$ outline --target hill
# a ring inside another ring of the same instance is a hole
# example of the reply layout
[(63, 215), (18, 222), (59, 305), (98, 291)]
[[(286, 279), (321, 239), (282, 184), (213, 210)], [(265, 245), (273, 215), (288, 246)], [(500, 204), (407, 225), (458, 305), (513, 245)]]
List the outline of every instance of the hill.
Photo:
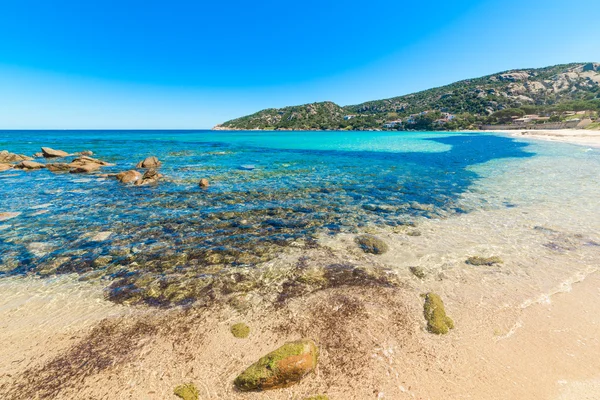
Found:
[(529, 114), (543, 115), (538, 122), (562, 121), (567, 111), (590, 111), (589, 117), (596, 118), (600, 108), (600, 63), (573, 63), (535, 69), (525, 69), (506, 71), (478, 78), (464, 80), (444, 86), (406, 95), (342, 107), (332, 102), (321, 102), (288, 107), (267, 109), (217, 125), (214, 129), (229, 130), (250, 130), (255, 129), (280, 130), (401, 129), (451, 129), (472, 128), (484, 124), (505, 124)]

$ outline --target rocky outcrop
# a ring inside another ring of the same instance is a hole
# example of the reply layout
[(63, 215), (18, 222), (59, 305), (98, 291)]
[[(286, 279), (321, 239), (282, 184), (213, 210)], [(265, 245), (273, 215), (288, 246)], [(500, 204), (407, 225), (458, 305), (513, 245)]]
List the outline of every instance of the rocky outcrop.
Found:
[(148, 157), (144, 160), (139, 162), (136, 166), (136, 168), (159, 168), (162, 164), (158, 159), (157, 157), (153, 156), (149, 157)]
[(46, 165), (41, 163), (39, 163), (32, 161), (21, 161), (20, 163), (15, 166), (15, 168), (19, 169), (28, 170), (33, 170), (42, 169), (46, 167)]
[(70, 170), (70, 173), (90, 173), (99, 170), (101, 167), (101, 165), (96, 163), (86, 163), (81, 165), (72, 167)]
[(47, 169), (52, 172), (69, 172), (72, 168), (69, 164), (65, 163), (49, 163), (45, 165)]
[(48, 158), (60, 158), (65, 157), (69, 155), (68, 153), (61, 150), (57, 150), (47, 147), (42, 147), (41, 150), (43, 154), (43, 157)]
[(234, 383), (237, 389), (242, 391), (265, 390), (280, 388), (290, 386), (299, 381), (305, 376), (316, 368), (318, 357), (318, 349), (316, 345), (312, 340), (303, 339), (296, 341), (287, 343), (276, 350), (266, 355), (253, 364), (235, 379)]
[(1, 152), (0, 150), (0, 163), (5, 164), (15, 163), (23, 161), (28, 161), (33, 160), (33, 158), (23, 155), (22, 155), (11, 153), (6, 150), (2, 150)]
[(126, 184), (129, 183), (134, 183), (142, 179), (142, 174), (139, 172), (135, 170), (128, 170), (130, 171), (125, 171), (121, 172), (116, 175), (117, 180), (121, 182)]
[(12, 165), (8, 164), (2, 164), (4, 163), (0, 164), (0, 172), (6, 171), (12, 169)]

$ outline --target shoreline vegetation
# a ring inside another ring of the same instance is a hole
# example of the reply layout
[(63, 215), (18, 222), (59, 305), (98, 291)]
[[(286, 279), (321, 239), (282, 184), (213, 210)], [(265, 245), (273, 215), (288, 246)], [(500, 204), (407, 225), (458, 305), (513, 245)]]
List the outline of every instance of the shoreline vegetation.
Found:
[(577, 128), (598, 129), (600, 125), (600, 63), (574, 63), (543, 68), (506, 71), (479, 78), (465, 80), (445, 86), (387, 99), (370, 101), (356, 105), (341, 106), (329, 101), (279, 108), (270, 108), (216, 125), (213, 130), (378, 130), (401, 131), (437, 131), (513, 129), (562, 129)]

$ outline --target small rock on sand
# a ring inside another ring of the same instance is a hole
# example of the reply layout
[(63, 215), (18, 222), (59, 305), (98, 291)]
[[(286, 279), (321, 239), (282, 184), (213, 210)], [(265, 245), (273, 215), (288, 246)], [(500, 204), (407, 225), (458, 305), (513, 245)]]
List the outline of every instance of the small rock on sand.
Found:
[(249, 367), (235, 379), (234, 384), (240, 391), (263, 390), (280, 388), (289, 386), (300, 381), (303, 377), (316, 368), (318, 357), (318, 349), (316, 345), (312, 340), (304, 339), (287, 343), (276, 350), (267, 354)]

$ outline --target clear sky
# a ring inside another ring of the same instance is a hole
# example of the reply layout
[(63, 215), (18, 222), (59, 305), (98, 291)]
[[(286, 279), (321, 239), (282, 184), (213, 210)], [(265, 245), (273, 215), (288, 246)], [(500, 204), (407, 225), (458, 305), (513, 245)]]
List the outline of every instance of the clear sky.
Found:
[(453, 1), (370, 1), (306, 0), (299, 2), (278, 1), (126, 0), (1, 0), (0, 11), (0, 129), (146, 128), (151, 129), (209, 128), (218, 123), (266, 108), (328, 100), (344, 105), (399, 95), (513, 68), (536, 67), (579, 61), (600, 61), (600, 0), (557, 1), (553, 0)]

